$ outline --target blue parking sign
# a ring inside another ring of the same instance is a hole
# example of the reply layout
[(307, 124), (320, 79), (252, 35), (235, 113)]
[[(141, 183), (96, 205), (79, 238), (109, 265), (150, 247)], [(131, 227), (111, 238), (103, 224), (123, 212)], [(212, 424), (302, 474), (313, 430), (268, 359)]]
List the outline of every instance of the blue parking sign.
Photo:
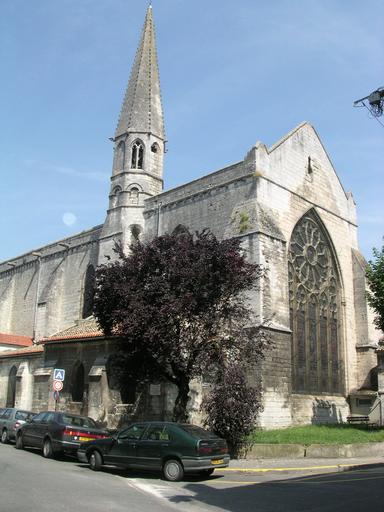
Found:
[(65, 370), (63, 369), (54, 369), (54, 380), (64, 381), (65, 377)]

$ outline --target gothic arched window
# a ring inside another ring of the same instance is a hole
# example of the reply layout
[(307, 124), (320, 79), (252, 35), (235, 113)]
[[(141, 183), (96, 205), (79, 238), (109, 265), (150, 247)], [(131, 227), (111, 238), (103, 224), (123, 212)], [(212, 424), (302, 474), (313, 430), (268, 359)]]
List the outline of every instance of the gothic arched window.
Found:
[(133, 143), (132, 147), (132, 151), (131, 168), (136, 169), (142, 169), (143, 167), (144, 150), (144, 146), (142, 142), (138, 140)]
[(83, 297), (82, 318), (86, 318), (92, 315), (93, 310), (93, 306), (95, 282), (95, 270), (93, 265), (88, 265), (84, 278)]
[(172, 231), (172, 235), (179, 236), (186, 235), (190, 236), (190, 232), (189, 231), (184, 225), (180, 224), (176, 226), (176, 228)]
[(71, 388), (72, 401), (77, 402), (82, 402), (84, 393), (85, 385), (85, 373), (83, 364), (79, 361), (74, 364), (72, 371)]
[(15, 405), (16, 393), (16, 384), (17, 370), (16, 366), (12, 366), (12, 367), (9, 373), (8, 381), (7, 398), (6, 407), (14, 407)]
[(340, 283), (334, 254), (326, 232), (315, 212), (310, 211), (302, 217), (293, 230), (288, 253), (289, 277), (290, 319), (292, 334), (292, 388), (294, 392), (317, 393), (341, 393), (343, 376), (341, 355), (340, 302)]
[(125, 144), (122, 140), (118, 145), (116, 149), (115, 162), (116, 162), (115, 166), (116, 170), (120, 171), (124, 168), (125, 156)]

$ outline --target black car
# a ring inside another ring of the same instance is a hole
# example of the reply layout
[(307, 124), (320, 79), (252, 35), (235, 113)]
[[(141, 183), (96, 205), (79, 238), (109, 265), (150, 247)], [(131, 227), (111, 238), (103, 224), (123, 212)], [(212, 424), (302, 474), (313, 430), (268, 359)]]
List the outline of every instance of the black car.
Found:
[(132, 424), (123, 430), (108, 438), (96, 440), (81, 444), (78, 453), (78, 459), (82, 462), (88, 462), (92, 470), (99, 470), (103, 464), (131, 468), (161, 470), (166, 480), (175, 481), (181, 480), (186, 472), (197, 472), (207, 476), (213, 473), (214, 469), (227, 467), (230, 459), (226, 441), (212, 433), (194, 425), (168, 422), (142, 422)]
[(69, 453), (75, 453), (82, 442), (94, 439), (102, 439), (110, 434), (106, 430), (100, 429), (96, 422), (91, 418), (64, 412), (45, 411), (34, 416), (30, 422), (23, 425), (18, 429), (16, 436), (16, 448), (21, 449), (25, 447), (36, 447), (42, 449), (43, 456), (47, 458), (51, 458), (64, 452)]

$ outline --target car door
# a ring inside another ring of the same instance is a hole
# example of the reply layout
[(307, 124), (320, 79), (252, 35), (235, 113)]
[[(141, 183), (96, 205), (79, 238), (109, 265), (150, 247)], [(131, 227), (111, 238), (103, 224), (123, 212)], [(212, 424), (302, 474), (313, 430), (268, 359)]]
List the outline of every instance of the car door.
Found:
[(171, 434), (167, 426), (162, 424), (151, 424), (137, 444), (136, 449), (136, 466), (143, 468), (154, 468), (158, 469), (162, 467), (162, 461), (164, 456), (169, 452), (171, 443)]
[(129, 427), (119, 432), (111, 449), (110, 449), (109, 453), (104, 455), (104, 462), (122, 466), (129, 467), (136, 465), (136, 451), (137, 445), (146, 429), (147, 425), (144, 423), (138, 423), (129, 426)]
[(9, 431), (10, 423), (12, 416), (13, 409), (12, 408), (8, 408), (3, 411), (3, 412), (0, 419), (0, 435), (2, 431), (5, 427)]
[(23, 441), (25, 445), (36, 447), (40, 447), (42, 443), (42, 434), (45, 428), (46, 424), (45, 418), (47, 417), (48, 412), (43, 412), (33, 417), (30, 423), (26, 424), (22, 428)]

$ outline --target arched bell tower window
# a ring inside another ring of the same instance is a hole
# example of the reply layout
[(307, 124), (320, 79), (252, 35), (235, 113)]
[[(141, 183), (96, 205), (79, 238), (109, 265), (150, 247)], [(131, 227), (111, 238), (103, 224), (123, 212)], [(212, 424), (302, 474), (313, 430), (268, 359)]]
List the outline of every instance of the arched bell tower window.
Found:
[(136, 187), (132, 187), (130, 190), (130, 203), (133, 205), (138, 205), (139, 201), (139, 189)]
[(82, 318), (86, 318), (92, 315), (93, 310), (93, 306), (95, 287), (95, 270), (93, 265), (88, 265), (84, 278), (83, 295)]
[(16, 384), (17, 370), (16, 366), (12, 366), (12, 367), (9, 373), (8, 381), (7, 398), (6, 407), (14, 407), (15, 405), (16, 393)]
[(115, 162), (115, 167), (117, 171), (121, 171), (124, 167), (125, 157), (125, 145), (124, 141), (121, 141), (118, 145), (116, 149)]
[(292, 388), (294, 392), (309, 393), (342, 393), (343, 374), (341, 352), (341, 334), (340, 321), (341, 287), (334, 252), (327, 233), (315, 211), (310, 211), (299, 220), (292, 233), (288, 254), (289, 278), (290, 317), (292, 335)]
[(132, 151), (131, 168), (136, 169), (142, 169), (143, 167), (144, 151), (144, 146), (142, 142), (138, 140), (133, 143), (132, 147)]
[(113, 208), (114, 208), (119, 205), (119, 197), (122, 191), (121, 187), (119, 186), (118, 186), (114, 188), (111, 195), (110, 196), (110, 207)]

